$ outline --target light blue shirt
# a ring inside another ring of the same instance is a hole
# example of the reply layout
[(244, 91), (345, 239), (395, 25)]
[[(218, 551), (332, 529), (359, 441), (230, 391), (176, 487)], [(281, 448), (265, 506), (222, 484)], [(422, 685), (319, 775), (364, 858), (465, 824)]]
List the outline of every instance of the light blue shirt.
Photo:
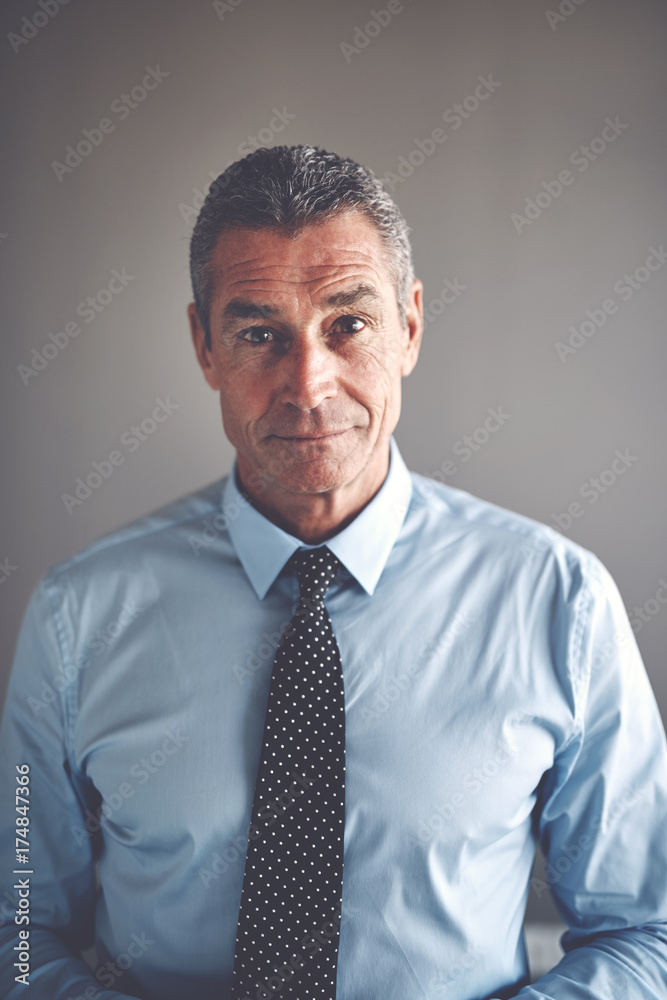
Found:
[[(346, 811), (338, 995), (343, 1000), (449, 1000), (495, 997), (654, 998), (667, 996), (667, 760), (663, 728), (621, 599), (607, 571), (593, 555), (538, 523), (408, 471), (392, 439), (390, 470), (380, 491), (354, 521), (327, 543), (345, 567), (325, 597), (342, 656), (346, 705)], [(2, 996), (38, 1000), (133, 996), (154, 1000), (224, 1000), (228, 997), (251, 811), (275, 647), (296, 606), (298, 581), (280, 571), (300, 542), (268, 521), (237, 490), (233, 475), (109, 535), (49, 573), (34, 594), (21, 632), (3, 725)], [(537, 838), (547, 859), (547, 880), (533, 891), (550, 891), (570, 930), (564, 935), (565, 958), (531, 987), (522, 928)], [(29, 864), (17, 864), (14, 848), (16, 765), (30, 765)], [(29, 928), (30, 990), (14, 982), (23, 943), (18, 931)], [(97, 946), (97, 977), (74, 953)], [(14, 912), (24, 913), (28, 898), (30, 924), (15, 924)]]

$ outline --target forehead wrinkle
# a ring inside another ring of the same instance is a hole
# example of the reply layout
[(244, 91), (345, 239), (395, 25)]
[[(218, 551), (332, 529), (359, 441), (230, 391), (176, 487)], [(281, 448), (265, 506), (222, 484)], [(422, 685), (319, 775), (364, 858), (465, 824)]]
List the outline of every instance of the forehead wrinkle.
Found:
[[(297, 300), (302, 298), (300, 291), (309, 299), (312, 307), (320, 311), (330, 308), (346, 308), (366, 300), (377, 306), (382, 305), (383, 296), (379, 288), (364, 278), (348, 288), (326, 294), (327, 289), (349, 280), (349, 276), (338, 277), (315, 289), (309, 287), (317, 278), (308, 283), (300, 281), (281, 281), (280, 285), (295, 286)], [(264, 317), (275, 316), (282, 308), (259, 300), (262, 295), (283, 297), (292, 295), (292, 289), (263, 287), (256, 288), (256, 281), (263, 285), (264, 279), (253, 281), (243, 281), (232, 283), (230, 287), (241, 284), (243, 288), (226, 305), (223, 314), (228, 317), (249, 317), (254, 313)]]
[[(328, 288), (345, 283), (377, 287), (377, 294), (373, 295), (377, 303), (383, 299), (382, 290), (386, 284), (392, 284), (377, 254), (358, 248), (324, 246), (321, 252), (333, 251), (337, 258), (312, 262), (307, 259), (295, 262), (277, 260), (273, 251), (263, 254), (240, 260), (228, 260), (234, 253), (220, 255), (217, 288), (213, 299), (246, 299), (265, 310), (265, 315), (274, 308), (268, 303), (278, 298), (291, 298), (294, 294), (299, 302), (305, 297), (319, 311), (337, 306), (333, 303), (316, 304), (314, 300), (322, 297)], [(347, 288), (338, 294), (348, 296), (353, 289)], [(278, 306), (281, 312), (287, 303)]]
[[(320, 303), (315, 301), (311, 290), (303, 289), (303, 293), (309, 301), (311, 309), (322, 314), (329, 309), (351, 308), (365, 300), (369, 301), (377, 308), (381, 308), (383, 303), (382, 293), (373, 285), (363, 280), (348, 288), (322, 297), (327, 288), (339, 282), (330, 282), (317, 291), (315, 299), (321, 299)], [(288, 316), (291, 310), (285, 303), (274, 304), (260, 301), (261, 294), (272, 295), (269, 289), (247, 290), (247, 296), (242, 292), (237, 296), (229, 300), (223, 311), (223, 319), (279, 318)], [(297, 290), (297, 303), (302, 298)], [(300, 287), (304, 283), (297, 283)]]
[[(265, 272), (276, 271), (286, 275), (285, 281), (299, 281), (286, 276), (294, 271), (298, 274), (313, 274), (313, 277), (306, 280), (317, 280), (318, 274), (326, 274), (334, 270), (338, 270), (354, 268), (365, 268), (377, 274), (379, 269), (374, 266), (373, 258), (363, 256), (359, 259), (342, 262), (333, 261), (322, 263), (307, 263), (291, 264), (279, 261), (274, 261), (263, 264), (258, 264), (250, 268), (251, 274), (261, 274)], [(223, 274), (232, 275), (240, 270), (248, 269), (248, 264), (252, 265), (254, 261), (244, 261), (232, 264), (223, 270)], [(259, 261), (262, 258), (254, 258)], [(250, 278), (247, 280), (258, 280)]]
[(313, 293), (321, 295), (327, 287), (357, 279), (357, 286), (353, 289), (345, 289), (345, 294), (362, 286), (375, 297), (380, 297), (380, 293), (374, 282), (381, 287), (383, 283), (383, 278), (381, 273), (370, 267), (361, 268), (357, 265), (347, 265), (343, 268), (336, 266), (334, 274), (331, 267), (298, 268), (299, 271), (310, 270), (325, 271), (306, 278), (302, 276), (290, 277), (284, 273), (285, 269), (282, 265), (272, 265), (281, 272), (279, 276), (272, 277), (267, 274), (245, 275), (227, 281), (228, 289), (246, 288), (253, 295), (260, 293), (277, 294), (291, 286), (304, 287), (312, 297), (313, 291), (312, 285), (321, 285)]
[[(273, 266), (270, 262), (272, 256), (279, 254), (281, 259), (280, 266), (292, 267), (327, 266), (332, 257), (347, 259), (358, 259), (373, 261), (383, 256), (381, 247), (372, 247), (363, 244), (360, 246), (340, 245), (322, 240), (314, 246), (296, 245), (288, 241), (285, 247), (267, 247), (247, 258), (238, 259), (238, 251), (244, 252), (237, 244), (220, 244), (214, 257), (224, 266), (226, 261), (229, 267), (242, 267), (268, 258), (269, 262), (266, 266)], [(248, 251), (252, 252), (255, 248), (249, 246)]]

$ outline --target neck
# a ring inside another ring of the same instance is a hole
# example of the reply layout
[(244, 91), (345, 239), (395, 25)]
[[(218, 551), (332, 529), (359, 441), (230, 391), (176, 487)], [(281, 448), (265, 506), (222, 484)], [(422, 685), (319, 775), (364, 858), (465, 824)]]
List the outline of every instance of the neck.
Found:
[(389, 449), (377, 458), (382, 460), (370, 464), (351, 482), (322, 493), (311, 494), (287, 491), (275, 484), (274, 488), (259, 494), (247, 485), (253, 478), (244, 473), (237, 462), (237, 473), (241, 489), (248, 495), (254, 506), (263, 516), (283, 530), (308, 544), (319, 544), (331, 538), (353, 521), (379, 491), (386, 477), (389, 466)]

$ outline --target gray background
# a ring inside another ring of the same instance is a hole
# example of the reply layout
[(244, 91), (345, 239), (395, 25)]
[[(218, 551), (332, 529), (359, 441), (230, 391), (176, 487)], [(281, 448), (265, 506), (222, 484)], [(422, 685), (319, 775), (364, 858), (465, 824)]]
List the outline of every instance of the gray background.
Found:
[[(613, 573), (629, 610), (648, 601), (651, 611), (637, 636), (663, 715), (667, 715), (667, 682), (662, 655), (667, 639), (667, 613), (654, 597), (667, 576), (664, 340), (665, 265), (625, 302), (612, 286), (667, 238), (665, 196), (665, 5), (663, 0), (562, 0), (559, 21), (557, 0), (404, 0), (401, 11), (357, 53), (340, 50), (384, 3), (242, 0), (217, 11), (211, 2), (71, 0), (15, 52), (8, 35), (41, 8), (35, 3), (4, 0), (0, 33), (4, 147), (1, 170), (0, 271), (4, 283), (0, 558), (10, 570), (0, 585), (3, 687), (28, 594), (46, 569), (100, 535), (228, 471), (233, 454), (221, 431), (217, 397), (203, 382), (190, 344), (184, 310), (190, 297), (187, 257), (193, 202), (253, 134), (266, 144), (310, 142), (352, 156), (385, 177), (437, 127), (448, 136), (393, 192), (413, 230), (417, 273), (426, 285), (426, 303), (437, 300), (446, 278), (467, 288), (427, 325), (421, 360), (407, 382), (397, 439), (410, 468), (433, 476), (452, 458), (457, 471), (445, 481), (550, 524), (576, 500), (582, 512), (565, 533), (599, 555)], [(179, 408), (135, 451), (82, 503), (68, 512), (62, 497), (116, 448), (124, 432), (151, 414), (156, 399), (167, 397)], [(554, 345), (611, 296), (620, 308), (564, 362)], [(566, 168), (575, 180), (519, 234), (511, 217)], [(82, 332), (25, 385), (19, 371), (65, 324), (78, 319)], [(52, 165), (106, 116), (115, 129), (59, 182)], [(134, 280), (88, 325), (75, 310), (124, 267)], [(490, 406), (511, 416), (465, 463), (452, 452), (456, 443), (482, 425)], [(609, 468), (617, 448), (637, 458), (593, 505), (579, 495), (584, 483)], [(156, 65), (169, 74), (124, 120), (109, 107)], [(569, 157), (616, 117), (627, 127), (582, 173)], [(490, 74), (500, 86), (456, 129), (442, 115)], [(295, 116), (281, 131), (269, 136), (276, 109)], [(548, 919), (546, 903), (531, 893), (530, 915)]]

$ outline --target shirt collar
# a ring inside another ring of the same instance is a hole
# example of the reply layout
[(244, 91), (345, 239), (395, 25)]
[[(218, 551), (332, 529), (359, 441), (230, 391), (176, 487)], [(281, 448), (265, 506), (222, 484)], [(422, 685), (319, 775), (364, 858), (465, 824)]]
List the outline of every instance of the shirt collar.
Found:
[[(404, 521), (412, 491), (411, 477), (392, 435), (390, 442), (390, 460), (388, 473), (378, 493), (350, 524), (325, 543), (369, 595), (373, 593)], [(228, 517), (231, 540), (242, 565), (259, 599), (263, 598), (291, 555), (300, 547), (312, 547), (273, 524), (250, 504), (248, 496), (237, 488), (237, 464), (235, 459), (232, 472), (227, 479), (222, 496), (223, 511)]]

